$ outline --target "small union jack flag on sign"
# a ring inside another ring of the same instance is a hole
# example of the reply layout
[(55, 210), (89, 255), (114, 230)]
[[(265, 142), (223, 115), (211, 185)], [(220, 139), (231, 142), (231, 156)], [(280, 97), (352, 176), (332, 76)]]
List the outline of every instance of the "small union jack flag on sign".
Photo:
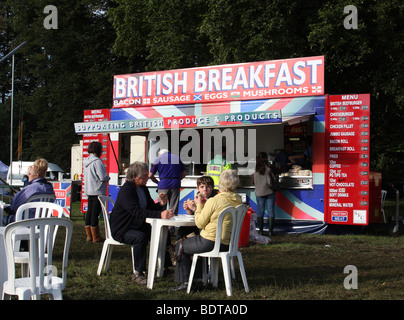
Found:
[(312, 89), (312, 93), (321, 93), (322, 91), (322, 86), (313, 86)]

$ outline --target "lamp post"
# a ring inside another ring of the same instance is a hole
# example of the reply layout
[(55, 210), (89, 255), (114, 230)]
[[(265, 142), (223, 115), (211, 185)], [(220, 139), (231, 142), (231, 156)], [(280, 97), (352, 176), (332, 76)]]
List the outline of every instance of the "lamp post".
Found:
[(13, 117), (14, 97), (14, 62), (15, 60), (14, 53), (24, 45), (26, 44), (26, 41), (24, 41), (14, 49), (2, 58), (0, 61), (1, 62), (6, 59), (11, 55), (12, 55), (12, 88), (10, 118), (10, 168), (10, 181), (12, 185), (12, 160), (13, 140)]

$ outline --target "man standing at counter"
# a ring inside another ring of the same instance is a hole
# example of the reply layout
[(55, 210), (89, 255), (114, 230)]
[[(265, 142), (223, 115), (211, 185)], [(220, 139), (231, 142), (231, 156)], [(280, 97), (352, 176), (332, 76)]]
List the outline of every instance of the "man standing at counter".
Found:
[(232, 169), (232, 165), (226, 161), (226, 151), (223, 147), (222, 151), (222, 154), (218, 154), (207, 164), (206, 171), (206, 175), (212, 177), (214, 181), (214, 186), (217, 190), (219, 186), (219, 178), (221, 173), (226, 170)]
[[(166, 149), (161, 149), (158, 154), (158, 158), (154, 162), (150, 170), (149, 177), (152, 181), (158, 184), (158, 194), (163, 193), (167, 195), (169, 204), (169, 208), (173, 210), (175, 215), (179, 214), (178, 213), (178, 209), (180, 197), (180, 193), (181, 181), (186, 175), (185, 167), (181, 160), (179, 156), (171, 153)], [(154, 176), (158, 172), (159, 174), (159, 180)]]

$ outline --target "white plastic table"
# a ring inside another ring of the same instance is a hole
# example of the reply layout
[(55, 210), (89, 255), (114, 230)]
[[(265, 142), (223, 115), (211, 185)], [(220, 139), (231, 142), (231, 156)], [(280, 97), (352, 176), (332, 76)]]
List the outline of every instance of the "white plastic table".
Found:
[(195, 226), (194, 216), (184, 215), (174, 216), (172, 219), (147, 218), (146, 223), (151, 224), (151, 235), (150, 248), (148, 270), (147, 282), (147, 286), (149, 289), (153, 289), (154, 276), (156, 269), (156, 263), (157, 265), (157, 277), (163, 277), (165, 255), (166, 247), (166, 242), (168, 231), (168, 227), (173, 226), (177, 227), (184, 226)]

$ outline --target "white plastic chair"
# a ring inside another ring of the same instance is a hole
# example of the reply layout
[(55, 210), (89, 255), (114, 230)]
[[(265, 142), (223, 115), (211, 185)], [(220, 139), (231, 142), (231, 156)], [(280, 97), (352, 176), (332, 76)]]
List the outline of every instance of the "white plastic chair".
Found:
[(384, 221), (386, 224), (387, 222), (386, 217), (384, 209), (384, 205), (387, 193), (387, 191), (386, 190), (382, 190), (381, 193), (381, 211), (383, 215)]
[[(232, 288), (230, 274), (232, 268), (232, 277), (235, 278), (233, 262), (233, 257), (237, 256), (241, 274), (245, 290), (248, 294), (249, 290), (246, 276), (241, 252), (239, 252), (238, 247), (241, 229), (248, 207), (245, 205), (239, 205), (237, 208), (231, 207), (226, 208), (219, 214), (216, 233), (215, 245), (212, 251), (208, 252), (194, 254), (188, 284), (187, 293), (190, 292), (197, 261), (199, 257), (210, 258), (210, 270), (209, 272), (213, 286), (217, 288), (218, 278), (218, 258), (221, 258), (226, 290), (228, 296), (232, 296)], [(228, 251), (220, 251), (220, 246), (223, 224), (223, 220), (226, 214), (232, 214), (232, 229), (229, 247)], [(205, 281), (206, 274), (206, 270), (204, 270), (203, 276)], [(203, 268), (206, 269), (206, 264), (204, 264)]]
[[(105, 239), (101, 255), (97, 272), (97, 275), (100, 275), (104, 265), (104, 271), (108, 271), (113, 249), (113, 246), (129, 245), (124, 243), (119, 242), (113, 239), (110, 228), (108, 210), (108, 204), (109, 202), (115, 205), (115, 201), (111, 197), (99, 195), (98, 198), (101, 204), (104, 222), (105, 230)], [(132, 259), (132, 263), (133, 273), (135, 273), (134, 264), (134, 251), (132, 245), (131, 247)]]
[(3, 216), (4, 206), (4, 202), (0, 200), (0, 226), (3, 226)]
[[(64, 208), (57, 204), (48, 202), (30, 202), (21, 205), (17, 210), (15, 217), (15, 222), (20, 221), (28, 219), (30, 211), (34, 211), (35, 215), (34, 218), (43, 218), (56, 217), (60, 218), (65, 216)], [(29, 256), (28, 252), (19, 252), (20, 244), (20, 240), (28, 240), (29, 236), (29, 230), (20, 229), (15, 236), (15, 263), (21, 263), (21, 267), (22, 277), (26, 277), (28, 273)], [(56, 236), (56, 232), (55, 231), (53, 242)]]
[[(29, 300), (30, 298), (37, 299), (43, 294), (49, 294), (51, 299), (62, 300), (62, 291), (65, 287), (67, 274), (67, 269), (68, 255), (73, 228), (73, 224), (70, 219), (50, 218), (38, 218), (25, 220), (12, 223), (6, 226), (4, 233), (8, 278), (3, 287), (3, 298), (10, 299), (12, 295), (17, 295), (19, 299)], [(14, 234), (19, 230), (28, 228), (29, 232), (29, 256), (30, 276), (22, 278), (15, 278), (14, 250), (13, 248)], [(53, 259), (53, 254), (54, 242), (49, 240), (54, 238), (57, 227), (64, 227), (66, 231), (64, 243), (62, 270), (62, 277), (57, 277), (57, 272), (54, 274), (55, 269)]]
[(55, 194), (36, 194), (38, 195), (34, 195), (28, 198), (25, 203), (34, 202), (49, 202), (54, 203), (56, 198)]

